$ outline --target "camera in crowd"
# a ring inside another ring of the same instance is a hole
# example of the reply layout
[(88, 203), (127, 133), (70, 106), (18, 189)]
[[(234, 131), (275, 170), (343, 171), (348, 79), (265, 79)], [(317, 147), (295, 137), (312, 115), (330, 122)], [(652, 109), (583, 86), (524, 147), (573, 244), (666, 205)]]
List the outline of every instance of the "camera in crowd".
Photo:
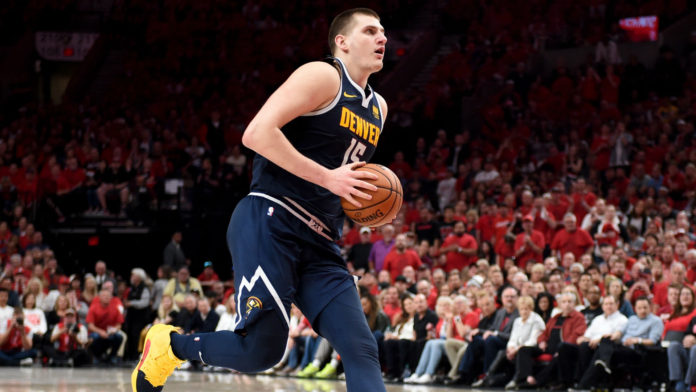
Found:
[(66, 326), (66, 331), (67, 329), (68, 333), (75, 334), (79, 333), (79, 326), (75, 323), (71, 323)]
[(20, 317), (19, 317), (17, 318), (16, 319), (16, 324), (19, 326), (24, 326), (24, 319)]

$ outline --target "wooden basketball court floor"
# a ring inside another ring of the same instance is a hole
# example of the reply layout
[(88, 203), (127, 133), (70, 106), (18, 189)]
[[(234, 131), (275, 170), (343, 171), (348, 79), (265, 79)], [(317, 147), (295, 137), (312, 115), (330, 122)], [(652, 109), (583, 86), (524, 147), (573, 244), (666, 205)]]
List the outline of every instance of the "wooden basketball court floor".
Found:
[[(110, 369), (96, 368), (73, 369), (67, 368), (6, 368), (0, 368), (0, 392), (131, 392), (130, 370), (119, 368)], [(237, 374), (176, 371), (168, 381), (162, 392), (346, 392), (345, 381), (323, 381), (267, 376), (258, 376)], [(387, 392), (468, 391), (461, 388), (449, 388), (434, 386), (408, 385), (394, 385), (387, 385)]]

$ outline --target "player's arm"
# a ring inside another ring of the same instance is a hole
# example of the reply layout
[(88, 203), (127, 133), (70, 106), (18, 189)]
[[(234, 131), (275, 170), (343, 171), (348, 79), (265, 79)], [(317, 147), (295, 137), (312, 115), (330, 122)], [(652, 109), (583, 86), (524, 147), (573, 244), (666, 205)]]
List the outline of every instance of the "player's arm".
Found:
[(334, 67), (327, 63), (319, 62), (311, 62), (300, 67), (273, 93), (247, 127), (242, 139), (243, 144), (294, 175), (327, 189), (337, 195), (345, 198), (357, 207), (361, 205), (353, 199), (354, 195), (368, 200), (372, 197), (356, 188), (376, 190), (375, 186), (362, 180), (365, 179), (378, 179), (374, 173), (352, 170), (365, 164), (361, 162), (342, 166), (335, 169), (328, 169), (303, 155), (292, 145), (282, 132), (280, 128), (292, 120), (302, 115), (327, 106), (334, 99), (340, 88), (340, 81), (338, 73)]

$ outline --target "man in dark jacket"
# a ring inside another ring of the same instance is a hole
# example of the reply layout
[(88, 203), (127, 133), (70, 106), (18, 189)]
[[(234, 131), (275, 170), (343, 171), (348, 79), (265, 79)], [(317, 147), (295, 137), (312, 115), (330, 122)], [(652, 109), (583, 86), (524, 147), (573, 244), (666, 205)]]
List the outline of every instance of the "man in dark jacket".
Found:
[[(550, 319), (547, 323), (545, 331), (538, 337), (538, 346), (530, 347), (522, 347), (517, 354), (516, 363), (516, 372), (514, 380), (516, 385), (542, 385), (548, 382), (550, 378), (554, 378), (558, 370), (558, 349), (563, 344), (575, 344), (578, 338), (583, 335), (587, 327), (583, 314), (575, 310), (576, 301), (575, 294), (566, 291), (558, 299), (561, 312)], [(533, 372), (534, 359), (542, 355), (551, 362), (535, 379)], [(567, 375), (568, 379), (572, 378), (572, 373)]]
[(460, 380), (465, 383), (469, 382), (480, 374), (473, 365), (476, 361), (483, 353), (483, 374), (487, 371), (500, 350), (504, 350), (510, 335), (514, 320), (519, 316), (516, 306), (516, 302), (518, 297), (518, 291), (513, 287), (509, 286), (502, 291), (502, 307), (495, 312), (492, 323), (486, 328), (479, 323), (479, 327), (471, 332), (471, 340), (467, 348), (459, 368), (461, 376)]
[(198, 313), (193, 316), (193, 320), (191, 326), (191, 333), (206, 333), (215, 331), (220, 318), (220, 317), (215, 311), (211, 311), (210, 303), (207, 298), (200, 298), (197, 304)]

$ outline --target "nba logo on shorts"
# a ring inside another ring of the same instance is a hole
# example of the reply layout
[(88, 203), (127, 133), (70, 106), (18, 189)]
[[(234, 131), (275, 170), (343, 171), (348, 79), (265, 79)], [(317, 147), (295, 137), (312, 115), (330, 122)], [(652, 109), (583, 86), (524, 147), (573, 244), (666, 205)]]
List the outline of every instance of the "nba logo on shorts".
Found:
[(269, 207), (268, 210), (267, 215), (269, 216), (273, 216), (274, 211), (274, 207)]

